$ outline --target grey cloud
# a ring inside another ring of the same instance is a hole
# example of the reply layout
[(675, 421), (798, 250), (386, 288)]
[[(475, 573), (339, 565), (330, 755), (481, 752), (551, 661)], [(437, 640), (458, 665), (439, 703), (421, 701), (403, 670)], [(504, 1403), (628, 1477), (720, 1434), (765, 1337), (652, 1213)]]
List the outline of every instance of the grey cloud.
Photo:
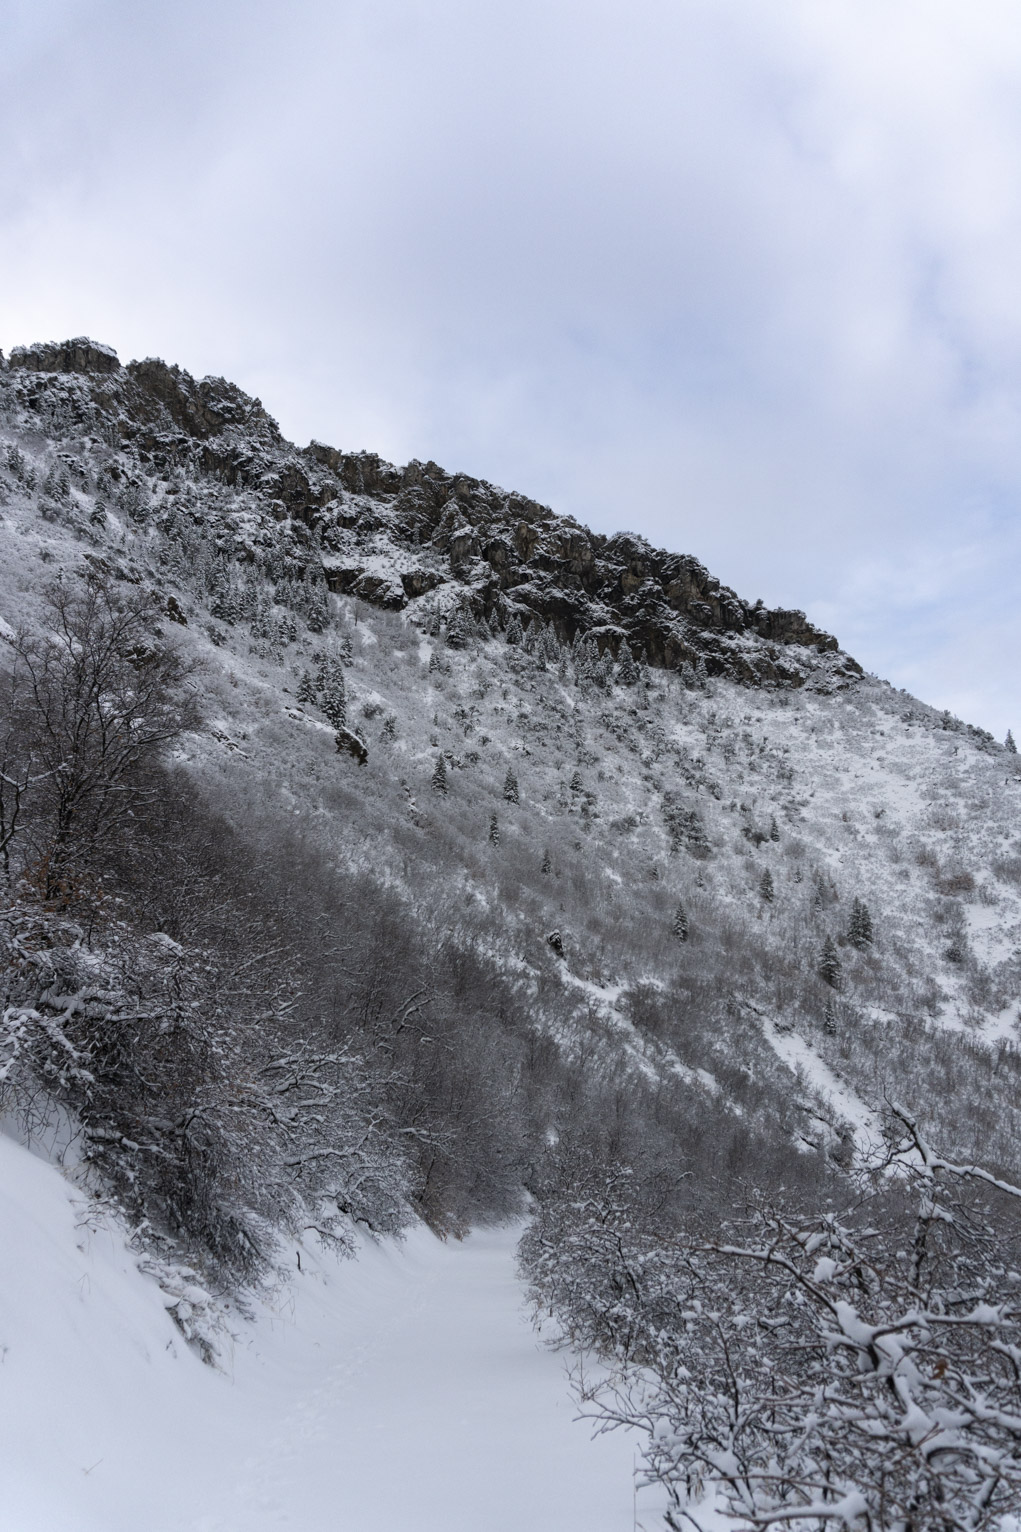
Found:
[(865, 0), (759, 8), (737, 3), (423, 3), (247, 5), (46, 3), (13, 11), (2, 101), (0, 338), (5, 343), (89, 330), (128, 354), (163, 353), (195, 371), (223, 371), (262, 396), (290, 434), (371, 446), (397, 459), (426, 455), (534, 493), (606, 530), (625, 525), (697, 554), (746, 595), (807, 607), (870, 666), (999, 731), (1021, 722), (1013, 663), (1019, 436), (1021, 52), (1013, 7)]

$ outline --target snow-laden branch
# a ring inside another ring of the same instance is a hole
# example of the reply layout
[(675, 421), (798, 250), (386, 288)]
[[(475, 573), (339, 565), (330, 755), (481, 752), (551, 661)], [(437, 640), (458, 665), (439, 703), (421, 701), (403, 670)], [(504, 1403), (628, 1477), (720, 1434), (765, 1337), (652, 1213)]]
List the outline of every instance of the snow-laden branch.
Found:
[(579, 1390), (586, 1411), (605, 1429), (627, 1424), (645, 1434), (645, 1478), (667, 1489), (675, 1526), (698, 1523), (698, 1505), (712, 1503), (745, 1529), (783, 1525), (882, 1532), (992, 1532), (1021, 1501), (1021, 1237), (1010, 1184), (941, 1159), (919, 1136), (910, 1148), (922, 1171), (913, 1200), (911, 1181), (880, 1176), (842, 1213), (790, 1215), (758, 1207), (718, 1234), (693, 1215), (687, 1228), (658, 1238), (614, 1186), (546, 1203), (522, 1245), (522, 1256), (537, 1307), (552, 1311), (566, 1340), (578, 1351), (597, 1353), (605, 1362), (595, 1384)]
[(909, 1135), (909, 1145), (894, 1152), (890, 1160), (909, 1164), (916, 1173), (931, 1177), (941, 1173), (962, 1179), (970, 1179), (984, 1183), (1007, 1195), (1021, 1199), (1021, 1188), (997, 1177), (980, 1166), (974, 1164), (962, 1165), (944, 1159), (935, 1152), (921, 1134), (915, 1118), (901, 1106), (895, 1103), (891, 1105), (892, 1114), (903, 1124)]

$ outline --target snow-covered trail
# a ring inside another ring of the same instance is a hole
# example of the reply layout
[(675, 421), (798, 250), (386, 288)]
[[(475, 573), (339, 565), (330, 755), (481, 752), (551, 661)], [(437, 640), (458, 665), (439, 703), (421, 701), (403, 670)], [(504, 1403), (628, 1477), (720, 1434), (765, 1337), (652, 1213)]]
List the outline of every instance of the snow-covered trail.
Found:
[(624, 1532), (632, 1528), (632, 1441), (617, 1433), (592, 1439), (590, 1425), (576, 1421), (560, 1358), (541, 1348), (522, 1309), (513, 1263), (517, 1230), (500, 1230), (445, 1245), (419, 1229), (401, 1246), (367, 1247), (357, 1261), (338, 1262), (304, 1249), (301, 1274), (244, 1326), (217, 1373), (186, 1352), (152, 1282), (140, 1275), (116, 1233), (82, 1227), (83, 1202), (56, 1171), (0, 1135), (0, 1527), (5, 1532), (258, 1532), (290, 1527), (305, 1532)]
[(236, 1358), (235, 1383), (256, 1406), (258, 1440), (249, 1435), (245, 1420), (220, 1492), (195, 1524), (196, 1532), (238, 1532), (282, 1526), (388, 1532), (406, 1528), (434, 1532), (625, 1532), (631, 1525), (631, 1448), (624, 1439), (591, 1441), (589, 1428), (575, 1421), (560, 1360), (541, 1350), (521, 1311), (521, 1290), (512, 1270), (516, 1231), (486, 1232), (446, 1247), (421, 1230), (400, 1250), (371, 1250), (339, 1270), (328, 1289), (307, 1276), (295, 1294), (300, 1309), (284, 1343), (259, 1359), (249, 1354)]

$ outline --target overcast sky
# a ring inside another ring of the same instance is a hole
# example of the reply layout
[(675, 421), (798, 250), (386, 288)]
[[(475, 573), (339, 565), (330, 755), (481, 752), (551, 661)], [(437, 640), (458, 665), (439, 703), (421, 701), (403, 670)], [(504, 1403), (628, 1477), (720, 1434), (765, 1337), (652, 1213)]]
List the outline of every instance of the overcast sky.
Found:
[(441, 462), (531, 494), (605, 532), (625, 527), (700, 558), (746, 598), (805, 608), (871, 670), (998, 733), (1021, 726), (1019, 571), (1021, 561), (1021, 25), (1016, 4), (989, 0), (439, 0), (0, 0), (0, 346), (87, 333), (130, 356), (160, 355), (197, 373), (222, 373), (261, 397), (289, 436)]

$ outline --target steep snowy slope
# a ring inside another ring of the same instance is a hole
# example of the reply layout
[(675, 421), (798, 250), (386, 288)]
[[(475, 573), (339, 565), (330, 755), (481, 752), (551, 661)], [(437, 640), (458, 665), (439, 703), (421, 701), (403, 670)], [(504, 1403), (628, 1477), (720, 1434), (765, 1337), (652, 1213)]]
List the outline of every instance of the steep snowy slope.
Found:
[[(2, 376), (7, 442), (0, 607), (8, 625), (32, 618), (36, 591), (58, 571), (89, 566), (156, 589), (183, 649), (202, 658), (202, 727), (181, 750), (198, 778), (235, 803), (282, 803), (346, 863), (361, 866), (489, 957), (530, 992), (537, 1016), (574, 1058), (724, 1098), (734, 1111), (773, 1119), (796, 1141), (846, 1158), (861, 1125), (890, 1092), (911, 1098), (948, 1147), (1008, 1163), (1018, 1154), (1016, 1018), (1021, 980), (1021, 843), (1016, 832), (1017, 759), (977, 731), (867, 677), (829, 640), (787, 614), (763, 615), (691, 568), (685, 577), (637, 542), (601, 541), (526, 501), (418, 464), (406, 471), (316, 445), (296, 455), (258, 404), (217, 380), (194, 381), (155, 362), (120, 370), (106, 352), (74, 344), (20, 353)], [(866, 904), (871, 939), (852, 927), (856, 900)]]

